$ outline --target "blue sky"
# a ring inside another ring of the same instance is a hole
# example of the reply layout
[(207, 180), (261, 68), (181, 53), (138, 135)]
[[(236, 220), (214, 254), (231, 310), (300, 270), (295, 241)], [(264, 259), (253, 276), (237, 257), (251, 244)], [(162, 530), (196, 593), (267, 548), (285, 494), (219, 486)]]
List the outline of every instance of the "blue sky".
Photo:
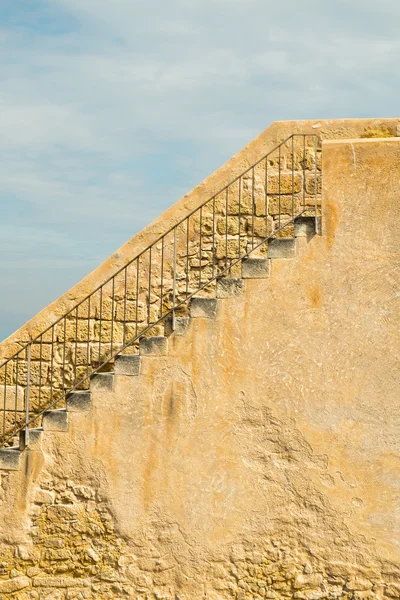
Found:
[(102, 262), (105, 258), (275, 120), (286, 119), (399, 116), (400, 69), (400, 0), (287, 0), (281, 3), (261, 0), (0, 0), (0, 282), (0, 341)]

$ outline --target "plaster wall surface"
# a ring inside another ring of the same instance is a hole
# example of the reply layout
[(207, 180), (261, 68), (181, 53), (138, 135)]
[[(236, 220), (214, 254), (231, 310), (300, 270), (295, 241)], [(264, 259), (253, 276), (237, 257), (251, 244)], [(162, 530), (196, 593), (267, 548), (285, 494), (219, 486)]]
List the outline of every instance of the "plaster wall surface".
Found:
[(45, 432), (42, 450), (26, 451), (21, 471), (2, 473), (0, 531), (2, 541), (0, 595), (22, 599), (113, 598), (220, 599), (225, 598), (373, 599), (400, 598), (400, 566), (399, 339), (399, 293), (400, 139), (357, 139), (323, 142), (323, 235), (297, 239), (298, 255), (294, 260), (273, 259), (270, 279), (245, 280), (244, 293), (218, 301), (216, 319), (193, 318), (184, 336), (170, 336), (168, 356), (143, 356), (140, 377), (115, 375), (114, 391), (93, 392), (92, 409), (71, 415), (68, 432)]

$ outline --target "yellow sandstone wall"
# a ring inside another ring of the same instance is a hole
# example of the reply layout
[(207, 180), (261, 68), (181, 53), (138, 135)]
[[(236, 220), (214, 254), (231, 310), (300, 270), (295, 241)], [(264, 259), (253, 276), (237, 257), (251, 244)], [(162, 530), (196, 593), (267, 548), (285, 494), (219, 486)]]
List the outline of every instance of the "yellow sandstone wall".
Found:
[(0, 359), (6, 359), (19, 350), (22, 345), (39, 334), (83, 298), (89, 294), (132, 258), (142, 251), (167, 230), (206, 200), (211, 197), (280, 143), (284, 139), (293, 134), (316, 134), (327, 140), (349, 138), (382, 138), (400, 136), (400, 119), (351, 119), (295, 121), (287, 121), (275, 122), (216, 171), (140, 232), (134, 236), (101, 265), (60, 298), (44, 309), (17, 331), (0, 344)]
[(246, 280), (243, 294), (218, 301), (216, 319), (193, 318), (184, 336), (170, 336), (168, 356), (143, 356), (140, 377), (115, 375), (114, 391), (92, 392), (92, 410), (71, 414), (68, 432), (45, 432), (42, 450), (26, 450), (20, 471), (1, 472), (0, 503), (0, 598), (63, 600), (74, 598), (200, 600), (281, 598), (305, 600), (342, 599), (392, 600), (400, 598), (400, 476), (398, 388), (399, 358), (399, 299), (400, 138), (325, 140), (322, 152), (323, 188), (323, 235), (297, 239), (297, 258), (273, 260), (270, 279)]
[[(106, 262), (61, 298), (45, 309), (0, 345), (0, 365), (1, 407), (7, 409), (5, 420), (0, 419), (0, 437), (9, 436), (9, 444), (25, 415), (24, 397), (26, 382), (28, 353), (24, 344), (56, 321), (55, 325), (31, 345), (30, 413), (57, 401), (57, 408), (63, 407), (63, 393), (111, 357), (114, 352), (146, 328), (148, 322), (154, 322), (171, 307), (173, 292), (172, 272), (174, 237), (172, 232), (111, 281), (98, 288), (105, 280), (176, 223), (257, 161), (292, 133), (316, 133), (323, 139), (390, 137), (399, 134), (399, 120), (377, 120), (358, 120), (287, 122), (275, 123), (216, 172), (148, 227), (134, 237)], [(177, 254), (178, 276), (176, 284), (176, 296), (178, 301), (197, 288), (199, 279), (209, 278), (214, 266), (220, 270), (240, 252), (244, 252), (266, 236), (273, 234), (282, 223), (291, 218), (292, 204), (295, 214), (302, 207), (313, 209), (315, 169), (319, 205), (321, 186), (321, 159), (320, 150), (311, 136), (304, 140), (297, 138), (276, 150), (239, 180), (228, 187), (228, 194), (223, 192), (191, 217), (190, 225), (182, 224), (177, 230)], [(293, 228), (287, 227), (278, 236), (290, 236)], [(88, 293), (92, 293), (91, 298), (72, 309)], [(267, 253), (267, 244), (262, 244), (259, 253)], [(67, 309), (71, 311), (66, 319), (61, 319)], [(164, 261), (162, 276), (160, 272), (161, 256)], [(151, 273), (152, 290), (147, 293)], [(251, 216), (254, 202), (255, 215)], [(189, 244), (186, 250), (187, 232)], [(214, 293), (211, 285), (208, 293)], [(12, 356), (8, 363), (1, 364)]]

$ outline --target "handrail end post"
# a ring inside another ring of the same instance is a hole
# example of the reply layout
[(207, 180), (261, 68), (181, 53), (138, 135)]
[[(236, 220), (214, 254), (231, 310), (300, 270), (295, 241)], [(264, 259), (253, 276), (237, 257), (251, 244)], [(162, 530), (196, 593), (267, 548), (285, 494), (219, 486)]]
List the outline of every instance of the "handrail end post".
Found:
[(30, 402), (30, 386), (31, 364), (31, 344), (29, 344), (27, 348), (27, 382), (26, 387), (25, 410), (26, 408), (25, 417), (25, 446), (28, 446), (29, 442), (29, 424)]

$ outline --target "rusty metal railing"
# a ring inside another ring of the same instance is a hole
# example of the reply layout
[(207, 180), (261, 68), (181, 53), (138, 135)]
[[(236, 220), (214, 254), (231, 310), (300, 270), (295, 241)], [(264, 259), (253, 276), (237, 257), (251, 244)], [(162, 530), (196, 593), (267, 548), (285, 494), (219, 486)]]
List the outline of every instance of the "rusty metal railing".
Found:
[(162, 322), (169, 316), (174, 320), (176, 315), (184, 312), (188, 302), (196, 293), (212, 293), (217, 278), (237, 271), (240, 262), (252, 253), (265, 254), (269, 238), (293, 236), (294, 220), (301, 215), (314, 216), (318, 227), (321, 186), (320, 141), (318, 136), (311, 134), (294, 134), (279, 144), (213, 196), (193, 210), (42, 332), (0, 365), (0, 445), (11, 445), (19, 432), (39, 425), (41, 416), (46, 410), (64, 407), (67, 395), (76, 390), (88, 388), (91, 376), (109, 368), (117, 354), (136, 352), (139, 339), (144, 336), (160, 334)]

